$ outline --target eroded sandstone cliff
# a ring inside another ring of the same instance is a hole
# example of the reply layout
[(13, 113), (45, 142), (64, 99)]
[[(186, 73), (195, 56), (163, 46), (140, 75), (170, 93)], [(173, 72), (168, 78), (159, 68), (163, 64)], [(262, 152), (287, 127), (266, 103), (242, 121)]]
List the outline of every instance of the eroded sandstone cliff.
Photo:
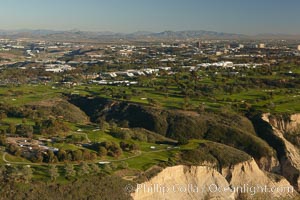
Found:
[(292, 132), (297, 131), (299, 127), (300, 123), (300, 114), (290, 115), (292, 116), (286, 117), (273, 117), (269, 114), (263, 114), (262, 119), (269, 123), (272, 127), (274, 136), (278, 138), (283, 142), (284, 148), (284, 154), (279, 157), (280, 162), (281, 166), (281, 174), (289, 180), (295, 187), (299, 192), (300, 188), (300, 177), (299, 179), (300, 171), (300, 153), (298, 147), (296, 146), (286, 139), (286, 134)]
[[(133, 199), (140, 200), (140, 199), (147, 200), (158, 199), (156, 200), (176, 199), (181, 200), (218, 199), (235, 199), (239, 196), (248, 197), (258, 196), (268, 198), (275, 198), (292, 197), (296, 195), (296, 193), (293, 188), (285, 178), (273, 175), (272, 176), (261, 170), (253, 159), (223, 169), (221, 173), (211, 167), (203, 166), (187, 166), (181, 165), (172, 167), (168, 167), (146, 182), (139, 184), (136, 191), (132, 195)], [(275, 191), (269, 191), (275, 187)]]

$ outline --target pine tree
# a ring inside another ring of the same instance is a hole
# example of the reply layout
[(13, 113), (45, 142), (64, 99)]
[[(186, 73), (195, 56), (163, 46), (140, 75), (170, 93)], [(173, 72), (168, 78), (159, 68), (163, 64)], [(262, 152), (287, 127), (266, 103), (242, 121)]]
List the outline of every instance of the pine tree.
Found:
[(90, 165), (91, 170), (94, 174), (98, 174), (100, 171), (100, 170), (99, 166), (93, 163)]
[(90, 168), (87, 163), (83, 162), (80, 164), (79, 172), (78, 170), (78, 175), (81, 176), (86, 175), (90, 173)]
[(66, 164), (65, 167), (65, 174), (67, 178), (74, 177), (76, 175), (76, 171), (74, 170), (74, 166), (71, 164)]
[(51, 181), (55, 181), (59, 175), (57, 167), (55, 165), (51, 165), (49, 169), (49, 173), (51, 178)]
[(30, 166), (24, 166), (22, 169), (21, 174), (22, 172), (22, 177), (25, 181), (25, 183), (30, 183), (28, 182), (32, 179), (33, 175), (33, 171)]

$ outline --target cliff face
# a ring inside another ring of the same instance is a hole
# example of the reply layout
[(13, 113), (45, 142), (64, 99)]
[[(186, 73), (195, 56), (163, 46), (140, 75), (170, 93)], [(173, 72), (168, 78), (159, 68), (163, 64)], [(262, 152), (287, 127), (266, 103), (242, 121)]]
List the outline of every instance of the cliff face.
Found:
[(296, 114), (291, 116), (287, 118), (288, 117), (282, 118), (284, 117), (271, 117), (270, 114), (264, 114), (262, 118), (272, 126), (273, 130), (274, 136), (280, 139), (283, 143), (285, 151), (285, 154), (280, 157), (279, 158), (281, 166), (281, 174), (289, 180), (295, 187), (299, 192), (300, 188), (300, 153), (298, 148), (285, 138), (286, 133), (291, 132), (297, 131), (299, 127), (300, 121), (300, 114)]
[(275, 128), (282, 132), (283, 133), (299, 131), (300, 125), (300, 114), (294, 114), (290, 116), (272, 116), (268, 113), (264, 114), (263, 115), (263, 119), (268, 122)]
[[(156, 200), (175, 199), (183, 200), (188, 199), (194, 200), (205, 199), (225, 199), (232, 200), (237, 198), (240, 192), (242, 193), (243, 197), (255, 195), (262, 195), (267, 198), (284, 197), (292, 197), (296, 195), (295, 190), (293, 193), (293, 188), (286, 179), (278, 176), (276, 180), (261, 170), (253, 159), (224, 169), (223, 169), (221, 173), (212, 168), (205, 166), (192, 166), (190, 167), (181, 165), (167, 168), (148, 181), (140, 184), (135, 192), (131, 196), (137, 200), (141, 199), (146, 200), (158, 199)], [(272, 193), (253, 188), (258, 186), (270, 188), (274, 187), (279, 188), (285, 188), (285, 191), (281, 192), (276, 191)]]

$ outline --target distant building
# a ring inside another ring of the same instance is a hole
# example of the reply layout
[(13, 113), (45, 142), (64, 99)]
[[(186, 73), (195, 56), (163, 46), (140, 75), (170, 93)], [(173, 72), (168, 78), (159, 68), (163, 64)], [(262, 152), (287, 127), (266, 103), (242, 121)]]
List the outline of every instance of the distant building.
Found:
[(216, 51), (216, 56), (220, 56), (223, 55), (223, 52), (218, 51), (217, 53)]
[(299, 44), (297, 49), (298, 49), (299, 52), (300, 50), (300, 46)]
[(259, 48), (262, 49), (266, 48), (265, 47), (265, 44), (261, 43), (260, 45), (259, 43)]
[(224, 54), (228, 54), (229, 52), (228, 48), (227, 50), (226, 48), (224, 51)]
[(200, 49), (201, 47), (201, 42), (199, 40), (196, 45), (198, 46), (196, 47)]

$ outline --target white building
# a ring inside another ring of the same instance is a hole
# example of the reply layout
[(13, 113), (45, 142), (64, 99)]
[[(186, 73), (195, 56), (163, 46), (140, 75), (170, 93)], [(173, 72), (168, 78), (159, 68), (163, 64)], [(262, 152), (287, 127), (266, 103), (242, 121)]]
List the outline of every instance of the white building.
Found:
[(219, 56), (223, 55), (223, 52), (218, 52), (220, 51), (216, 52), (216, 56)]
[(46, 66), (45, 71), (50, 72), (59, 73), (61, 72), (73, 70), (74, 68), (69, 65), (55, 64), (49, 64), (45, 66), (45, 68)]
[(298, 49), (299, 52), (300, 50), (300, 46), (299, 44), (297, 49)]
[(265, 47), (265, 44), (261, 43), (260, 45), (259, 43), (259, 48), (262, 49), (266, 48)]

